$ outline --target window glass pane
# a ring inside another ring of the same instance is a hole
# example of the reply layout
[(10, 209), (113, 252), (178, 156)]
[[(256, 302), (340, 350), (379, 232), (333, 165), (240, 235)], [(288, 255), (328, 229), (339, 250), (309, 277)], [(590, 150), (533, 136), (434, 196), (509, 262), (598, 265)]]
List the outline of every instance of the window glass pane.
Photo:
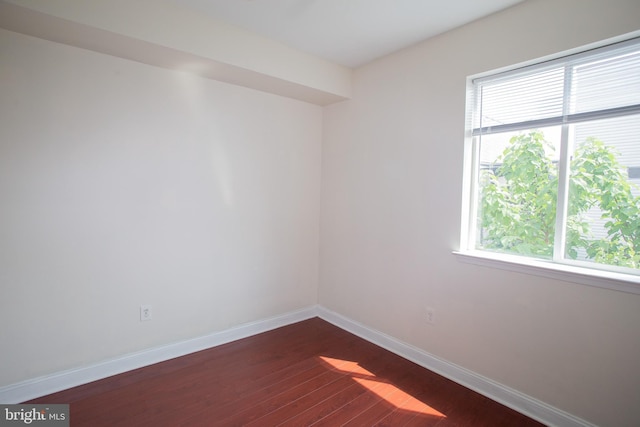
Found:
[(551, 258), (553, 253), (558, 181), (558, 164), (560, 140), (560, 127), (547, 128), (514, 133), (493, 134), (481, 137), (480, 144), (478, 180), (479, 191), (477, 207), (476, 248), (505, 253), (533, 256), (539, 258)]
[(573, 148), (570, 164), (570, 177), (568, 203), (567, 234), (565, 253), (566, 258), (592, 262), (606, 265), (635, 268), (640, 268), (640, 173), (640, 139), (640, 115), (589, 122), (573, 125), (570, 132)]

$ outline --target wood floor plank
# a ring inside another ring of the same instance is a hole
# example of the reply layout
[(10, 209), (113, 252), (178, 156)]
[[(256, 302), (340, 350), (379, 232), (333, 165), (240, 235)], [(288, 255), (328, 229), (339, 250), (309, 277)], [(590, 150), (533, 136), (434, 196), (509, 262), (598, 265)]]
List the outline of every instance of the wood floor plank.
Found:
[(385, 400), (390, 398), (394, 393), (398, 392), (397, 388), (390, 384), (382, 382), (376, 382), (365, 387), (365, 393), (348, 403), (338, 410), (332, 413), (315, 423), (313, 427), (321, 427), (346, 426), (350, 425), (355, 426), (372, 425), (371, 419), (376, 420), (381, 418), (381, 414), (380, 410), (373, 410), (376, 408), (384, 410), (388, 409), (391, 410), (392, 406)]
[(271, 397), (256, 403), (255, 402), (245, 401), (240, 402), (240, 406), (247, 409), (238, 412), (230, 413), (228, 417), (217, 422), (222, 426), (242, 424), (244, 425), (250, 422), (274, 411), (306, 395), (323, 388), (332, 383), (344, 377), (344, 375), (339, 373), (328, 371), (317, 376), (294, 387), (281, 389), (280, 392), (270, 393)]
[[(380, 402), (373, 407), (368, 411), (346, 425), (348, 426), (365, 425), (374, 425), (380, 420), (385, 418), (396, 410), (401, 411), (404, 415), (406, 422), (410, 421), (412, 417), (425, 415), (425, 411), (417, 405), (411, 406), (411, 400), (415, 398), (408, 397), (401, 391), (397, 391), (387, 399)], [(435, 414), (426, 418), (433, 419), (434, 426), (437, 420), (441, 419), (444, 415)], [(402, 425), (399, 421), (392, 425)], [(425, 426), (432, 424), (424, 423)]]
[(187, 426), (247, 426), (251, 427), (290, 426), (406, 426), (541, 427), (539, 423), (415, 364), (319, 319), (315, 318), (261, 334), (32, 400), (30, 403), (70, 403), (72, 427)]
[(319, 402), (323, 402), (342, 391), (355, 386), (351, 378), (345, 375), (341, 375), (339, 379), (321, 388), (312, 391), (296, 399), (293, 399), (275, 410), (257, 419), (245, 425), (248, 427), (276, 426), (284, 423), (302, 413), (316, 406)]

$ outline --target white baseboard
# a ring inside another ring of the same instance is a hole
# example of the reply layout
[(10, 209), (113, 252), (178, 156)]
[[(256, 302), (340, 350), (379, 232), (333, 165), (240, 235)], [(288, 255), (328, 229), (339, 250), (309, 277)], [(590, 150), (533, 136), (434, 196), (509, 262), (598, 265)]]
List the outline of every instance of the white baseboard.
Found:
[(288, 325), (317, 316), (317, 305), (266, 319), (245, 324), (222, 331), (176, 343), (145, 350), (80, 368), (60, 372), (28, 380), (0, 388), (0, 403), (7, 404), (19, 403), (104, 378), (185, 355)]
[(478, 374), (439, 358), (409, 344), (403, 342), (381, 332), (373, 329), (323, 307), (319, 306), (317, 310), (319, 317), (341, 328), (447, 378), (517, 411), (546, 425), (558, 427), (597, 427), (590, 423), (515, 390), (491, 380)]

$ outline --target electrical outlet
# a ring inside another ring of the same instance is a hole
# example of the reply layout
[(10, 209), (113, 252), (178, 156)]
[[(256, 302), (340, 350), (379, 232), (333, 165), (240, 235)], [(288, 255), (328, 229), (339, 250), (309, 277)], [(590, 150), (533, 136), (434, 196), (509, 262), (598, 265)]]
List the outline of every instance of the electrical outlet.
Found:
[(151, 305), (141, 305), (140, 308), (140, 321), (147, 321), (152, 320), (152, 309)]
[(426, 307), (425, 318), (427, 324), (434, 325), (435, 323), (435, 312), (433, 308), (431, 307)]

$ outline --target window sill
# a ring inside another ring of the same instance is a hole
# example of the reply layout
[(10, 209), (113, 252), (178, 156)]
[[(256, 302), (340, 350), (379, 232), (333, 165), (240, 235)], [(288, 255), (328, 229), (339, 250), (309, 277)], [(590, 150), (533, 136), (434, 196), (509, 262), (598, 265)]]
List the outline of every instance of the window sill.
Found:
[(576, 283), (640, 295), (640, 276), (584, 268), (530, 259), (522, 257), (478, 251), (454, 251), (453, 254), (462, 262), (539, 276)]

